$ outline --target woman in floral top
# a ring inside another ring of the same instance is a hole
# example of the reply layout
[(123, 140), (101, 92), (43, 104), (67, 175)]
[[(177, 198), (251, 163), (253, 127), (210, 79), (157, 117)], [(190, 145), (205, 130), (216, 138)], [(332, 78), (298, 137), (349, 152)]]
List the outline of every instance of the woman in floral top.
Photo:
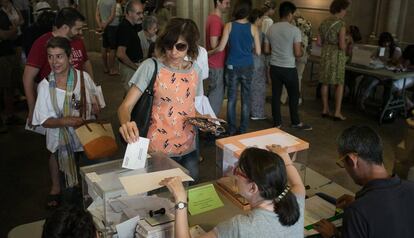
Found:
[(349, 5), (349, 0), (334, 0), (331, 4), (330, 8), (331, 16), (323, 21), (320, 26), (318, 39), (322, 43), (322, 47), (320, 68), (320, 81), (322, 84), (321, 91), (323, 106), (322, 117), (330, 117), (328, 101), (328, 91), (329, 85), (335, 85), (335, 111), (333, 115), (333, 120), (343, 120), (347, 119), (342, 114), (341, 110), (342, 96), (343, 96), (346, 56), (345, 49), (346, 51), (346, 30), (345, 23), (343, 19), (346, 14), (346, 10)]
[[(192, 59), (196, 59), (198, 55), (198, 49), (197, 42), (199, 38), (199, 32), (194, 22), (190, 19), (174, 18), (167, 25), (165, 29), (157, 39), (155, 49), (157, 66), (156, 79), (154, 85), (154, 98), (150, 125), (147, 136), (150, 140), (149, 150), (165, 153), (190, 171), (190, 175), (196, 180), (198, 176), (198, 160), (195, 148), (195, 132), (192, 125), (186, 122), (185, 119), (196, 115), (194, 100), (196, 96), (202, 95), (200, 75), (201, 71), (193, 62), (184, 60), (187, 55)], [(123, 138), (129, 143), (137, 142), (139, 135), (139, 131), (135, 122), (130, 120), (131, 111), (149, 84), (155, 69), (154, 59), (148, 59), (142, 63), (129, 82), (130, 88), (127, 95), (117, 111), (121, 126), (119, 130)]]

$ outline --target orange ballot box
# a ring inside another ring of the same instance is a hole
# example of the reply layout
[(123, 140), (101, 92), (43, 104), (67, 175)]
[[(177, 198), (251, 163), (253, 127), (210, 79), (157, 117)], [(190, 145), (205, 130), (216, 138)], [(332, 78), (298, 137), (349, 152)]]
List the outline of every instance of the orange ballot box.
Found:
[[(217, 178), (231, 174), (231, 171), (244, 149), (248, 147), (256, 147), (266, 149), (266, 145), (276, 144), (281, 146), (286, 149), (289, 154), (293, 155), (292, 159), (297, 159), (297, 152), (307, 150), (309, 147), (309, 143), (285, 132), (277, 128), (267, 129), (258, 131), (239, 135), (216, 140), (216, 174)], [(301, 158), (302, 159), (296, 161), (306, 166), (306, 159)]]

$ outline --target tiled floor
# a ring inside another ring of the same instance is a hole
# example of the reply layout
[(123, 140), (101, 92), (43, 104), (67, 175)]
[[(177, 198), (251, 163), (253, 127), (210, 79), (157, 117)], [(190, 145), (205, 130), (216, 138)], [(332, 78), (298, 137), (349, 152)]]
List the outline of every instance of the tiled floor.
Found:
[[(10, 127), (8, 134), (0, 134), (0, 142), (2, 154), (0, 161), (1, 204), (0, 215), (0, 237), (6, 237), (7, 232), (12, 228), (20, 224), (31, 222), (44, 218), (47, 214), (45, 207), (45, 201), (50, 186), (48, 171), (47, 156), (44, 137), (26, 131), (21, 127)], [(313, 126), (313, 131), (299, 131), (289, 128), (288, 108), (283, 106), (284, 123), (282, 129), (310, 143), (310, 148), (307, 154), (309, 167), (352, 191), (356, 191), (358, 188), (347, 175), (345, 171), (334, 164), (337, 157), (335, 139), (342, 130), (353, 124), (366, 124), (376, 129), (383, 139), (386, 166), (391, 172), (394, 161), (396, 145), (412, 132), (401, 119), (391, 124), (385, 124), (380, 127), (374, 117), (357, 111), (353, 105), (344, 102), (344, 113), (348, 119), (342, 123), (320, 118), (320, 101), (315, 99), (315, 87), (307, 81), (306, 75), (303, 83), (304, 97), (304, 102), (300, 109), (300, 114), (303, 121)], [(102, 112), (101, 118), (112, 121), (115, 132), (119, 125), (116, 115), (116, 110), (123, 97), (123, 92), (119, 77), (108, 76), (102, 73), (102, 66), (99, 55), (91, 52), (90, 57), (94, 66), (94, 71), (96, 76), (95, 81), (102, 85), (108, 107)], [(200, 163), (201, 181), (206, 181), (214, 178), (214, 171), (215, 149), (214, 142), (201, 140), (201, 151), (204, 161)], [(272, 123), (268, 120), (250, 122), (250, 131), (258, 130), (271, 127)], [(271, 116), (270, 106), (268, 103), (266, 110), (268, 118)], [(225, 105), (221, 116), (225, 119)], [(117, 158), (121, 158), (123, 151), (119, 151)]]

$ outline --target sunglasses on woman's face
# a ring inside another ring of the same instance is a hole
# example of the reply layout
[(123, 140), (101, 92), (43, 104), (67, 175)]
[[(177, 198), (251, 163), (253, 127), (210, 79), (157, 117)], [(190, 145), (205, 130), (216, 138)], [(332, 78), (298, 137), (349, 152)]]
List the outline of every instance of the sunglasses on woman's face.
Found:
[(173, 47), (168, 48), (168, 50), (172, 50), (174, 46), (176, 50), (182, 52), (188, 49), (188, 44), (184, 43), (177, 43), (172, 46)]

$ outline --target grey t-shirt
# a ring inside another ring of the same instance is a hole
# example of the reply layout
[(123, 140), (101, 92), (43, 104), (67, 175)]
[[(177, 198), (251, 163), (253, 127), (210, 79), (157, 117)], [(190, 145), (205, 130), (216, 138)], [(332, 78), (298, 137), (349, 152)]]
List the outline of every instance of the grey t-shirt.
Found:
[[(150, 58), (143, 61), (128, 83), (131, 88), (132, 84), (137, 86), (142, 93), (148, 86), (152, 78), (155, 68), (154, 61)], [(169, 71), (179, 73), (189, 73), (194, 68), (198, 75), (198, 80), (196, 92), (196, 96), (202, 96), (203, 94), (201, 84), (202, 86), (202, 82), (201, 69), (197, 65), (193, 63), (193, 67), (189, 69), (185, 70), (181, 70), (173, 69), (165, 65), (160, 61), (156, 58), (157, 64), (157, 75), (161, 67), (167, 68)]]
[(284, 238), (293, 238), (304, 237), (304, 209), (305, 197), (297, 197), (298, 205), (299, 203), (300, 215), (299, 219), (293, 226), (284, 226), (279, 222), (278, 215), (273, 212), (262, 209), (255, 209), (246, 215), (238, 215), (227, 221), (219, 224), (216, 227), (217, 234), (219, 238)]
[[(116, 0), (98, 0), (97, 4), (101, 18), (102, 21), (108, 21), (106, 20), (110, 17), (112, 10), (113, 7), (116, 7)], [(119, 24), (119, 18), (118, 18), (115, 16), (113, 20), (109, 25), (112, 26), (118, 26)]]
[(267, 33), (267, 39), (270, 44), (272, 49), (270, 63), (272, 65), (288, 68), (295, 68), (295, 58), (293, 50), (293, 43), (299, 43), (302, 41), (301, 37), (301, 33), (299, 29), (295, 26), (287, 22), (279, 22), (272, 25), (269, 29)]

